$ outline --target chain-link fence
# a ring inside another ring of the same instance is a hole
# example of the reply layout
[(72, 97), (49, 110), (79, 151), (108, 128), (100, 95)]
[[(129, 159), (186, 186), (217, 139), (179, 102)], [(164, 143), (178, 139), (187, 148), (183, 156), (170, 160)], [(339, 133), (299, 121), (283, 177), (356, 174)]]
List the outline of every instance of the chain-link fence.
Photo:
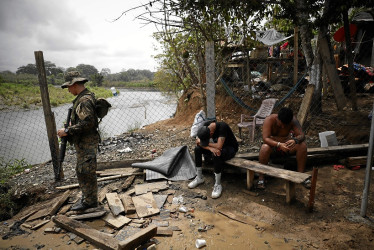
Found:
[[(175, 113), (177, 101), (175, 97), (167, 95), (157, 91), (118, 89), (119, 95), (106, 99), (111, 103), (112, 107), (109, 113), (102, 121), (99, 126), (100, 131), (103, 138), (115, 136), (128, 131), (137, 129), (147, 124), (172, 117)], [(2, 128), (0, 133), (1, 143), (0, 147), (1, 157), (7, 160), (14, 159), (24, 159), (31, 164), (41, 163), (50, 160), (51, 156), (43, 111), (41, 108), (37, 110), (25, 110), (5, 112), (0, 113), (1, 126)], [(67, 116), (68, 109), (72, 104), (51, 108), (55, 118), (57, 129), (62, 128)]]
[[(287, 106), (293, 109), (295, 115), (297, 115), (304, 97), (309, 78), (304, 58), (299, 58), (297, 62), (297, 74), (295, 71), (295, 59), (287, 54), (269, 58), (266, 54), (252, 53), (250, 57), (248, 51), (234, 50), (228, 58), (219, 68), (215, 68), (214, 77), (220, 76), (213, 89), (208, 88), (207, 99), (207, 106), (213, 114), (208, 117), (229, 123), (238, 137), (239, 135), (237, 124), (241, 121), (241, 114), (254, 115), (265, 99), (273, 98), (278, 99), (272, 111), (275, 114), (281, 107)], [(320, 147), (319, 133), (327, 131), (333, 131), (339, 145), (364, 143), (368, 142), (370, 127), (370, 120), (368, 116), (372, 108), (372, 94), (367, 92), (358, 92), (358, 111), (338, 111), (331, 88), (325, 81), (321, 97), (318, 101), (311, 104), (308, 109), (308, 115), (303, 125), (309, 147)], [(172, 117), (176, 110), (178, 98), (156, 91), (119, 89), (119, 95), (107, 99), (113, 105), (110, 111), (100, 124), (101, 135), (103, 139), (136, 129), (149, 124)], [(24, 159), (31, 164), (41, 163), (51, 159), (43, 109), (36, 110), (20, 110), (0, 112), (1, 132), (0, 157), (7, 159)], [(57, 129), (63, 127), (70, 104), (52, 108), (55, 119)], [(262, 140), (259, 125), (256, 129), (254, 140), (249, 140), (249, 130), (242, 129), (242, 140), (254, 146), (260, 146)]]

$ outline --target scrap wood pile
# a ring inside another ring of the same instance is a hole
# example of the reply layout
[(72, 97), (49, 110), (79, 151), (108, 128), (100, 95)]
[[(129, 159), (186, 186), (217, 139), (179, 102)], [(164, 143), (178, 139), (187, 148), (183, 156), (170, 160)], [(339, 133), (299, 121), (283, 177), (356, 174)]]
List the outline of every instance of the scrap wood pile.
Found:
[[(181, 205), (181, 197), (174, 197), (175, 191), (172, 184), (167, 180), (147, 183), (142, 183), (144, 178), (143, 170), (135, 168), (119, 168), (97, 171), (99, 192), (98, 193), (99, 207), (87, 209), (79, 212), (70, 210), (73, 204), (80, 200), (81, 194), (77, 184), (56, 188), (65, 191), (57, 197), (41, 204), (37, 204), (28, 208), (12, 218), (14, 228), (22, 229), (37, 230), (52, 220), (56, 225), (52, 228), (45, 228), (44, 233), (65, 233), (78, 244), (86, 240), (94, 245), (104, 249), (134, 249), (139, 246), (150, 246), (160, 242), (153, 236), (172, 236), (174, 231), (180, 231), (179, 227), (172, 224), (173, 218), (178, 218), (180, 213), (189, 218), (194, 217), (192, 211)], [(104, 232), (95, 229), (84, 223), (88, 220), (103, 220), (111, 230)]]

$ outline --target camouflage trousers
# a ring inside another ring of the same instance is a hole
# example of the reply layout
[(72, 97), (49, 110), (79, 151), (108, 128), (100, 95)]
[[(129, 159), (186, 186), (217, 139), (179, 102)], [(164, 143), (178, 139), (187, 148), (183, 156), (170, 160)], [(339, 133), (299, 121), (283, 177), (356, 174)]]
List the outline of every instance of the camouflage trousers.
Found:
[(97, 154), (98, 142), (94, 141), (87, 140), (83, 140), (78, 143), (74, 145), (77, 153), (77, 160), (76, 171), (78, 182), (82, 192), (82, 201), (89, 205), (93, 205), (97, 204), (98, 200), (98, 192), (96, 172), (97, 165), (97, 161), (96, 154)]

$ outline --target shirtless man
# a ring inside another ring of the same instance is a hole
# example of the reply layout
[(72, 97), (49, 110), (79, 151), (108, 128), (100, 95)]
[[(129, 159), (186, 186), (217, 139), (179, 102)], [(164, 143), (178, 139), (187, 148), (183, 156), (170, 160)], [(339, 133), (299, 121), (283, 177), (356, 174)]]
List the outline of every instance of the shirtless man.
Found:
[[(293, 115), (293, 111), (289, 108), (281, 108), (277, 114), (273, 114), (267, 117), (264, 121), (262, 134), (263, 138), (263, 144), (261, 147), (259, 155), (259, 162), (267, 165), (271, 156), (277, 156), (296, 155), (297, 165), (297, 172), (304, 172), (307, 156), (307, 146), (305, 142), (305, 135), (298, 120)], [(264, 174), (259, 174), (258, 188), (265, 189)]]

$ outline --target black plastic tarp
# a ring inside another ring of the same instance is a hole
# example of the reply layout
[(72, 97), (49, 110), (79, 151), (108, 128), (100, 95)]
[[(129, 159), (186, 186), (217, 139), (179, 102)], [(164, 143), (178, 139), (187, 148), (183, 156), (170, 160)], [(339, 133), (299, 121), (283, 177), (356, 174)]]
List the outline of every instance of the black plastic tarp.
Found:
[(151, 161), (138, 163), (133, 163), (132, 166), (139, 168), (146, 169), (146, 180), (159, 179), (161, 178), (171, 180), (173, 181), (186, 180), (190, 179), (196, 176), (196, 171), (195, 164), (188, 150), (188, 146), (181, 146), (166, 150), (162, 155), (158, 157)]

